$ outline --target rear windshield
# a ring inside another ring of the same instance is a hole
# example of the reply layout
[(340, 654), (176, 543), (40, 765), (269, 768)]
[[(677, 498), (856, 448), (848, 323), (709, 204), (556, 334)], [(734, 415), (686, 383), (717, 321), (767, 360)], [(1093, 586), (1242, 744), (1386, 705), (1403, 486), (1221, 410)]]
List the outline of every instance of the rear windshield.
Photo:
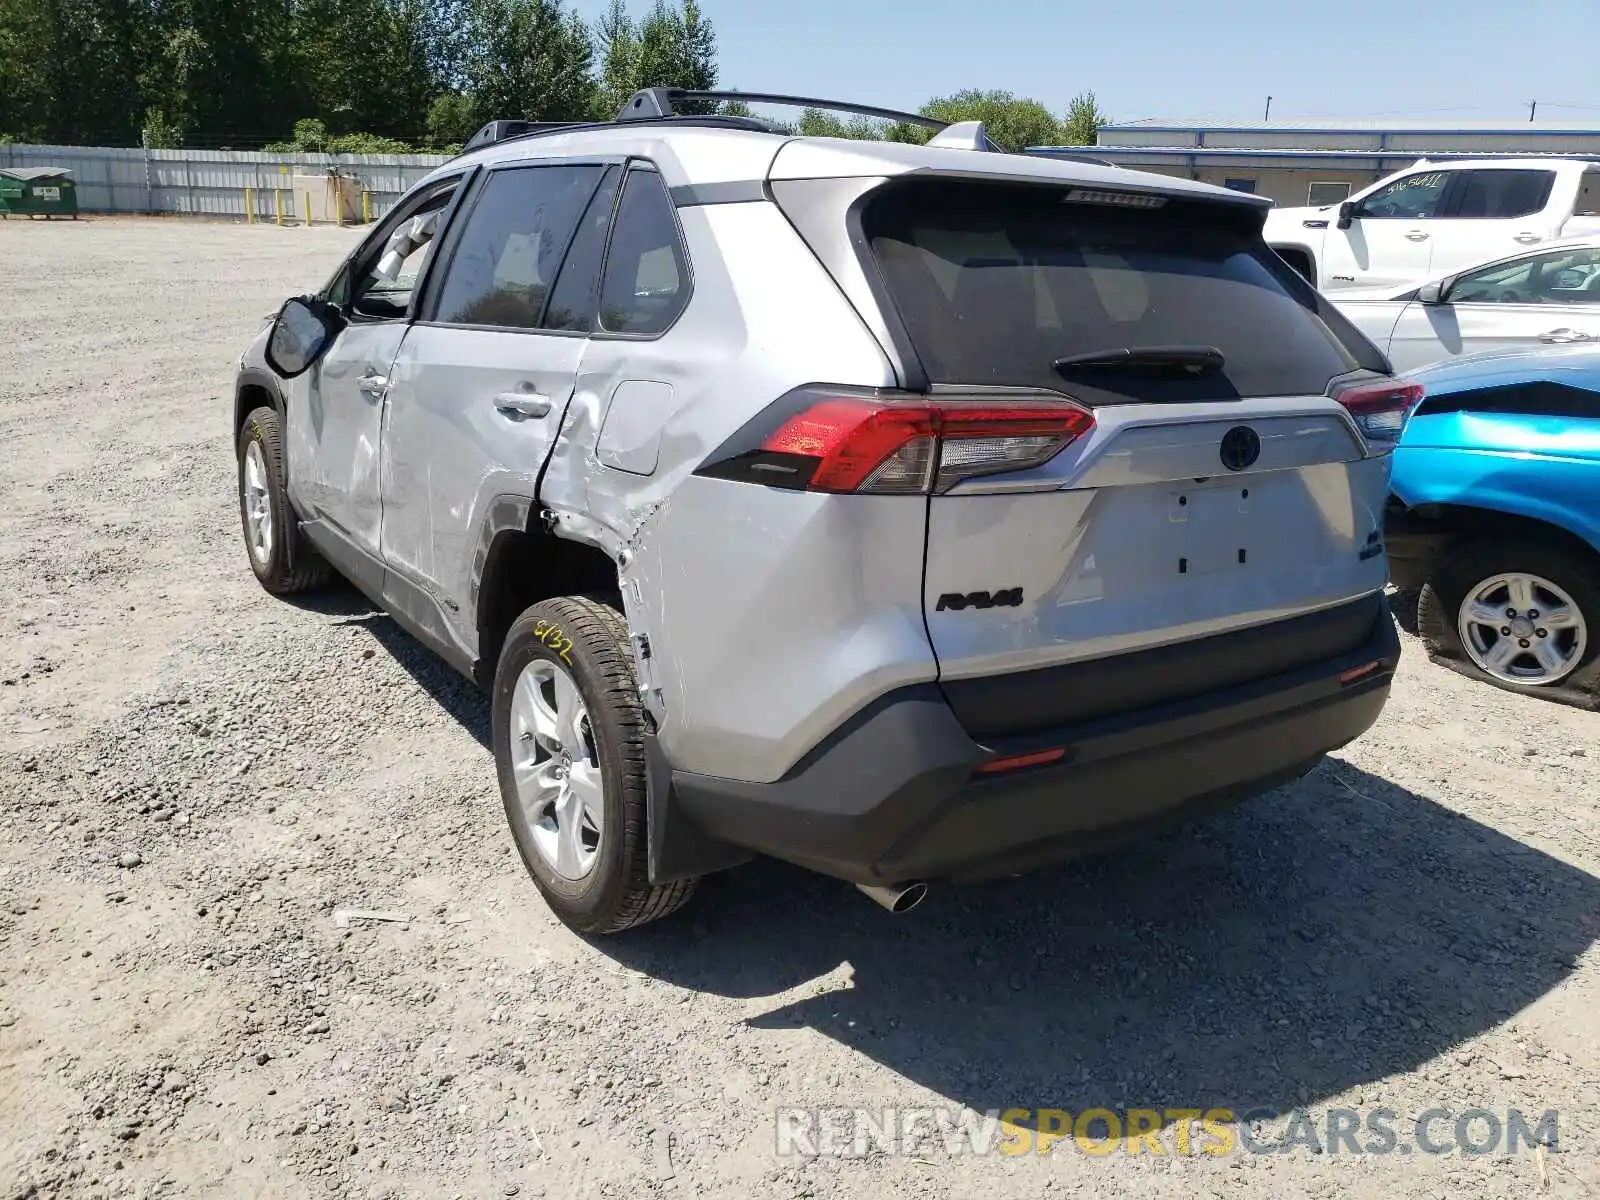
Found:
[[(1294, 286), (1259, 237), (1258, 217), (1211, 204), (1171, 201), (1164, 207), (1137, 209), (1068, 201), (1061, 190), (950, 181), (921, 181), (884, 189), (863, 212), (863, 229), (914, 347), (934, 383), (1046, 387), (1066, 391), (1095, 404), (1141, 401), (1174, 401), (1323, 393), (1331, 379), (1358, 365), (1326, 324), (1290, 288)], [(1172, 366), (1075, 368), (1064, 375), (1052, 365), (1060, 358), (1117, 350), (1175, 346), (1215, 348), (1226, 360), (1221, 370), (1200, 371)]]

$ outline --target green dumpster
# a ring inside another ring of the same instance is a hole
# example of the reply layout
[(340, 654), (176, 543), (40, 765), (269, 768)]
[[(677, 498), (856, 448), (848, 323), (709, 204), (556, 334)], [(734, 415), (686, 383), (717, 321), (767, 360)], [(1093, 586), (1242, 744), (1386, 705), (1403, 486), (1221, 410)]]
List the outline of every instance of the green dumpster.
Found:
[(0, 215), (65, 215), (76, 219), (78, 210), (75, 186), (68, 169), (48, 167), (31, 168), (0, 168)]

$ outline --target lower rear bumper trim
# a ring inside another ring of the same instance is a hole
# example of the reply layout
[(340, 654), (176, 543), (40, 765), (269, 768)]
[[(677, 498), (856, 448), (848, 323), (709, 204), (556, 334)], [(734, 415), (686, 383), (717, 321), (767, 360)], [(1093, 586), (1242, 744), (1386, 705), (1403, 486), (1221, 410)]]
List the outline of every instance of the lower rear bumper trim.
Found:
[[(782, 780), (764, 785), (675, 771), (671, 777), (672, 804), (695, 826), (719, 842), (758, 851), (855, 882), (973, 877), (1096, 847), (1183, 815), (1255, 795), (1309, 770), (1324, 754), (1356, 738), (1376, 721), (1387, 698), (1400, 645), (1386, 606), (1366, 638), (1344, 654), (1247, 684), (1099, 721), (979, 743), (969, 736), (936, 689), (924, 686), (884, 699), (865, 719), (853, 721)], [(976, 773), (984, 762), (1051, 746), (1066, 748), (1060, 762), (992, 776)], [(1346, 684), (1340, 675), (1376, 660), (1382, 665)]]

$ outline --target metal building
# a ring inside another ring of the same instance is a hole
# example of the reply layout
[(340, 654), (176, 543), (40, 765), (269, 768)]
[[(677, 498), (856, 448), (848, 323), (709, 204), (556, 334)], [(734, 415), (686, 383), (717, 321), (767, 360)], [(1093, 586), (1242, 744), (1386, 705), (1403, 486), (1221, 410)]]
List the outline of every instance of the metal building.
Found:
[[(1333, 204), (1359, 189), (1420, 159), (1511, 155), (1569, 155), (1600, 159), (1600, 122), (1452, 121), (1293, 118), (1255, 123), (1200, 123), (1152, 118), (1100, 127), (1092, 154), (1120, 165), (1199, 180), (1266, 196), (1285, 206)], [(1040, 152), (1085, 153), (1084, 147), (1040, 147)]]

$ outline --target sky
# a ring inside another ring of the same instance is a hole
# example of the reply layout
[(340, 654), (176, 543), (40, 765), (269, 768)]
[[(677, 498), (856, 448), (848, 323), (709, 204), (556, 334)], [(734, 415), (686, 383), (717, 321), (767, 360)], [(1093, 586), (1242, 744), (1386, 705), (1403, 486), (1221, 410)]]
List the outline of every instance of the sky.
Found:
[[(1539, 99), (1539, 118), (1600, 121), (1600, 76), (1592, 68), (1600, 42), (1600, 4), (1593, 0), (1330, 0), (1315, 4), (1285, 0), (1059, 0), (1055, 4), (1015, 0), (814, 0), (782, 5), (769, 0), (699, 0), (717, 30), (723, 86), (915, 109), (928, 98), (967, 87), (1000, 88), (1037, 99), (1058, 111), (1080, 90), (1092, 90), (1111, 118), (1259, 119), (1271, 94), (1273, 116), (1404, 116), (1479, 119), (1526, 117), (1530, 100)], [(579, 13), (593, 21), (606, 0), (576, 0)], [(642, 13), (650, 0), (629, 0), (634, 13)]]

